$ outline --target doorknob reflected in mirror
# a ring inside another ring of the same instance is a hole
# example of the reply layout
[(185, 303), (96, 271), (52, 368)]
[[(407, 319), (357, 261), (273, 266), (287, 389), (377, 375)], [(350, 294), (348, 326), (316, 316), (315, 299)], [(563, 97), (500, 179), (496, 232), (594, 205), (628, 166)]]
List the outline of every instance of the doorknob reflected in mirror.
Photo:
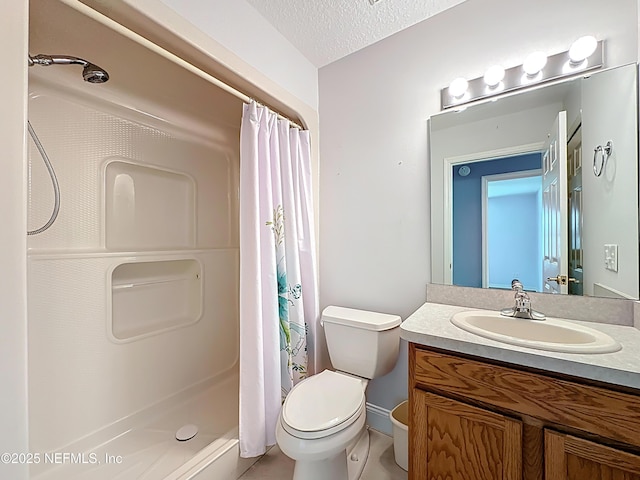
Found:
[(568, 277), (565, 275), (559, 275), (555, 277), (549, 277), (548, 276), (547, 281), (552, 281), (557, 283), (560, 285), (566, 285), (570, 282), (575, 283), (580, 283), (580, 281), (575, 279), (575, 278)]

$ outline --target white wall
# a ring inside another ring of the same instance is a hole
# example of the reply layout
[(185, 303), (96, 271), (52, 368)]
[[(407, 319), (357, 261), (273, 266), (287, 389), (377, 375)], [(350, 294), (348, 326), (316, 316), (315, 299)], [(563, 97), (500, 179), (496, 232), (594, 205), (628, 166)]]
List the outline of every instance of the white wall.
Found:
[[(637, 191), (637, 110), (636, 66), (628, 66), (623, 69), (618, 69), (591, 76), (583, 82), (582, 122), (583, 182), (583, 237), (584, 259), (584, 295), (594, 295), (594, 282), (613, 289), (634, 298), (638, 296), (638, 222), (630, 222), (629, 218), (636, 219)], [(596, 177), (592, 171), (593, 152), (597, 145), (604, 145), (611, 140), (614, 147), (600, 177)], [(604, 244), (618, 244), (618, 271), (614, 272), (604, 268)], [(615, 95), (608, 94), (613, 84), (615, 89)]]
[[(638, 58), (638, 0), (622, 0), (607, 3), (596, 0), (539, 1), (513, 0), (470, 0), (319, 70), (321, 127), (320, 224), (320, 307), (332, 304), (366, 308), (407, 316), (425, 301), (425, 285), (430, 278), (429, 185), (427, 118), (439, 110), (439, 91), (457, 76), (478, 77), (492, 64), (517, 65), (533, 50), (540, 49), (552, 53), (563, 51), (579, 36), (589, 33), (607, 41), (606, 58), (609, 66), (633, 62)], [(370, 382), (368, 402), (388, 408), (406, 396), (406, 355), (388, 377)]]
[[(0, 177), (0, 274), (0, 386), (0, 453), (28, 452), (27, 426), (26, 287), (26, 222), (25, 139), (27, 78), (26, 73), (28, 0), (17, 0), (10, 2), (0, 2), (0, 17), (7, 19), (0, 30), (0, 44), (12, 46), (3, 53), (3, 73), (0, 77), (0, 103), (4, 112), (0, 119), (0, 143), (3, 147), (2, 162), (2, 173)], [(0, 478), (23, 480), (28, 479), (28, 465), (0, 463)]]
[(293, 94), (317, 111), (318, 107), (318, 81), (317, 68), (305, 57), (251, 6), (244, 0), (162, 0), (162, 2), (189, 21), (195, 26)]

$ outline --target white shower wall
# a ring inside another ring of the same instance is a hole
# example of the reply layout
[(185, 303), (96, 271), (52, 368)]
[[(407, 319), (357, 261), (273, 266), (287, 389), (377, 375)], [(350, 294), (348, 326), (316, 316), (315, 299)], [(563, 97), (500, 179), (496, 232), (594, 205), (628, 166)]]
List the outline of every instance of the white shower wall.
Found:
[[(148, 168), (147, 178), (160, 170), (168, 170), (186, 176), (196, 184), (195, 211), (156, 211), (148, 205), (154, 202), (160, 205), (171, 192), (152, 191), (153, 184), (136, 193), (135, 202), (147, 202), (147, 210), (136, 212), (141, 216), (136, 220), (143, 223), (153, 216), (157, 232), (166, 232), (153, 243), (139, 238), (130, 238), (131, 245), (142, 244), (137, 250), (163, 250), (182, 247), (223, 248), (237, 246), (237, 152), (232, 151), (232, 145), (218, 145), (211, 140), (179, 129), (168, 111), (160, 114), (165, 118), (152, 118), (100, 99), (100, 85), (84, 84), (84, 96), (77, 91), (66, 91), (60, 86), (46, 87), (42, 82), (43, 71), (33, 71), (30, 80), (29, 118), (53, 162), (64, 194), (60, 217), (49, 231), (29, 238), (29, 251), (86, 251), (107, 250), (105, 224), (113, 205), (106, 205), (104, 199), (113, 193), (114, 185), (105, 185), (107, 165), (115, 161), (128, 162)], [(51, 211), (53, 194), (50, 179), (34, 144), (30, 143), (29, 169), (30, 193), (28, 200), (30, 231), (46, 222)], [(183, 224), (183, 216), (197, 218), (196, 236), (189, 242), (176, 242), (170, 230), (172, 223)], [(239, 125), (235, 130), (227, 127), (229, 138), (238, 138)]]
[[(192, 386), (207, 385), (236, 365), (238, 353), (238, 146), (239, 125), (199, 125), (159, 103), (142, 111), (140, 102), (113, 91), (101, 95), (101, 85), (83, 84), (81, 79), (52, 73), (34, 70), (30, 72), (29, 118), (56, 169), (61, 191), (61, 207), (58, 219), (48, 231), (28, 238), (28, 315), (30, 450), (44, 452), (59, 450), (88, 436), (98, 439), (110, 427)], [(45, 166), (32, 143), (29, 155), (29, 179), (28, 220), (31, 231), (47, 221), (53, 204), (53, 192)], [(131, 324), (133, 334), (121, 335), (110, 330), (116, 322), (122, 332)], [(114, 309), (120, 291), (133, 292)], [(68, 88), (66, 82), (79, 82), (81, 90)], [(167, 317), (153, 322), (164, 309)]]

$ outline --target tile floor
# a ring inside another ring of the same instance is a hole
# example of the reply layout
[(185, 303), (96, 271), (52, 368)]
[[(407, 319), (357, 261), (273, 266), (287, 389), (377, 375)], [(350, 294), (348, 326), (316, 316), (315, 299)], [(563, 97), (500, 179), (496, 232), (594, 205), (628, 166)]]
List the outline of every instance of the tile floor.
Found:
[[(407, 473), (395, 463), (392, 438), (375, 430), (370, 429), (370, 453), (360, 480), (407, 480)], [(283, 454), (275, 445), (238, 480), (290, 480), (293, 475), (294, 462)]]

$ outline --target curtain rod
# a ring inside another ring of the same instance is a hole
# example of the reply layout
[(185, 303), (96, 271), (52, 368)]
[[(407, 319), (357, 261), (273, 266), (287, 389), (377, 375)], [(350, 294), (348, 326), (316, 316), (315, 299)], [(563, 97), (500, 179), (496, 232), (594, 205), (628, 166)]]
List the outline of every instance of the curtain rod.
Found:
[[(77, 0), (61, 0), (63, 3), (112, 30), (141, 45), (151, 51), (165, 58), (214, 85), (231, 94), (242, 101), (249, 103), (253, 101), (262, 106), (266, 106), (261, 102), (249, 96), (237, 89), (220, 80), (174, 54), (166, 50), (138, 34), (84, 4), (77, 2)], [(292, 126), (299, 129), (304, 130), (304, 128), (284, 115), (274, 110), (270, 107), (267, 107), (275, 113), (280, 119), (289, 121)]]

